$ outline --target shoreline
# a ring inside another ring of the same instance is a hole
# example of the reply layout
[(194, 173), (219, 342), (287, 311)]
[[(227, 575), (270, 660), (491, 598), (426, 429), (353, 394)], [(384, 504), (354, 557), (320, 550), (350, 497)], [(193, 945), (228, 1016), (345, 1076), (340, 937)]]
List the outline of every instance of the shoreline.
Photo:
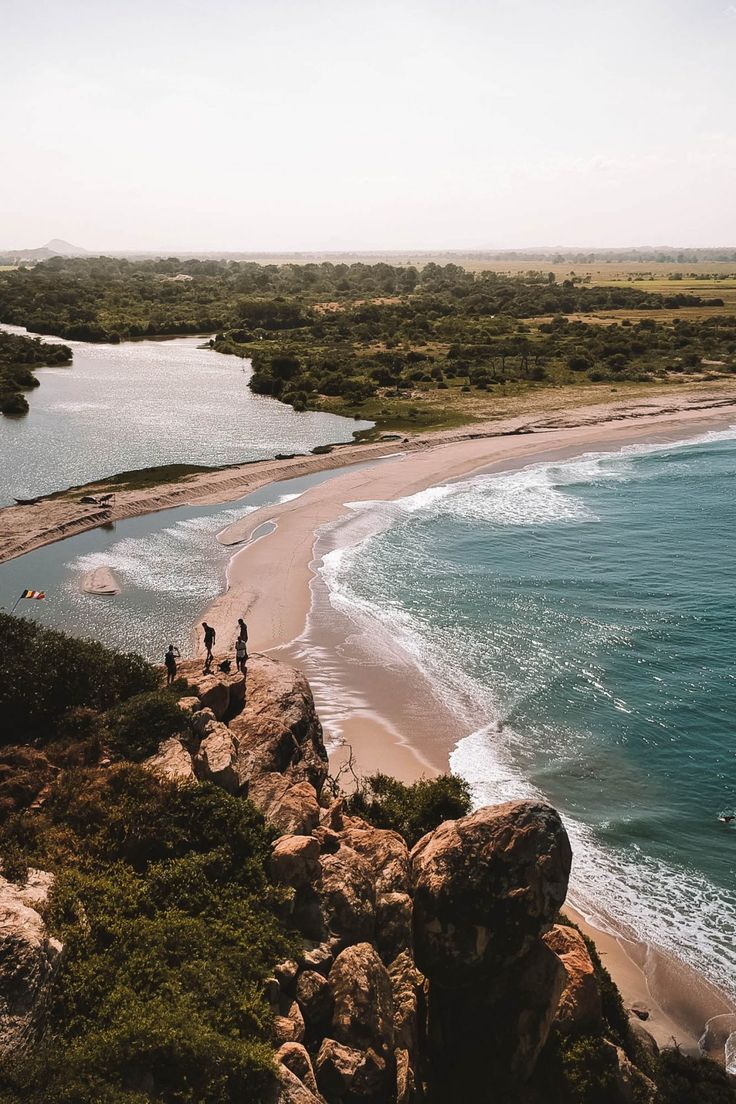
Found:
[[(329, 451), (280, 459), (253, 461), (198, 473), (181, 480), (119, 492), (109, 483), (114, 476), (23, 504), (0, 507), (0, 563), (62, 539), (114, 522), (189, 504), (212, 504), (236, 500), (270, 483), (386, 457), (395, 453), (412, 454), (455, 443), (551, 434), (563, 428), (614, 426), (624, 423), (644, 424), (664, 418), (697, 418), (701, 413), (736, 411), (736, 389), (731, 381), (720, 386), (644, 394), (640, 398), (571, 407), (561, 390), (558, 405), (485, 422), (470, 423), (457, 429), (410, 435), (385, 434), (376, 442), (338, 443), (327, 447)], [(112, 486), (114, 500), (109, 508), (78, 501), (89, 492), (97, 493)]]
[[(238, 616), (246, 616), (253, 645), (303, 669), (313, 688), (317, 709), (325, 727), (333, 775), (343, 769), (343, 781), (349, 788), (351, 764), (359, 775), (381, 770), (407, 782), (449, 770), (449, 754), (466, 731), (418, 668), (412, 674), (391, 652), (371, 656), (357, 627), (330, 606), (327, 590), (317, 571), (325, 552), (357, 543), (367, 536), (365, 515), (351, 513), (344, 503), (363, 500), (389, 501), (475, 473), (518, 469), (533, 463), (565, 459), (591, 451), (604, 452), (635, 443), (676, 441), (733, 423), (734, 417), (721, 409), (660, 412), (639, 418), (635, 423), (609, 420), (581, 426), (551, 428), (543, 433), (456, 441), (386, 459), (359, 472), (348, 469), (293, 501), (257, 511), (219, 533), (218, 539), (226, 546), (237, 546), (270, 521), (269, 532), (234, 554), (228, 569), (227, 590), (205, 613), (225, 644)], [(574, 894), (563, 909), (593, 938), (627, 1005), (644, 1006), (650, 1014), (644, 1026), (664, 1046), (675, 1040), (686, 1050), (694, 1051), (708, 1019), (734, 1011), (729, 1001), (696, 971), (665, 952), (634, 939), (616, 922), (601, 924)], [(411, 741), (416, 730), (423, 732), (421, 748)]]

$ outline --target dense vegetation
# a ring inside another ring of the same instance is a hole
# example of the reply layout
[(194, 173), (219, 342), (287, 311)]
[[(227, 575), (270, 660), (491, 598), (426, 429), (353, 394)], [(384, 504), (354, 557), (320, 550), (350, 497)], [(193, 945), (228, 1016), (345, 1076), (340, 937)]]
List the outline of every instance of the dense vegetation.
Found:
[[(0, 713), (9, 722), (2, 739), (18, 743), (0, 748), (0, 852), (3, 875), (22, 880), (29, 866), (54, 872), (57, 877), (45, 918), (65, 947), (54, 985), (43, 1039), (22, 1062), (0, 1071), (0, 1100), (13, 1104), (137, 1104), (146, 1101), (260, 1102), (271, 1075), (270, 1012), (263, 995), (263, 979), (295, 948), (281, 918), (283, 894), (269, 883), (265, 870), (273, 834), (250, 803), (208, 784), (176, 788), (126, 760), (141, 758), (173, 731), (186, 735), (186, 717), (173, 694), (153, 691), (159, 676), (145, 661), (5, 615), (0, 617)], [(113, 755), (118, 761), (101, 771), (99, 756)], [(43, 786), (42, 806), (30, 807)]]
[(508, 383), (549, 381), (554, 383), (643, 381), (736, 370), (736, 317), (717, 316), (700, 321), (678, 320), (659, 324), (650, 318), (603, 325), (557, 315), (534, 326), (514, 321), (511, 315), (475, 316), (458, 312), (425, 311), (425, 306), (414, 299), (391, 305), (361, 305), (324, 316), (308, 326), (277, 337), (274, 333), (248, 342), (242, 329), (217, 338), (216, 348), (251, 356), (256, 371), (250, 385), (256, 392), (273, 395), (300, 408), (323, 406), (325, 396), (339, 397), (351, 413), (372, 395), (413, 397), (429, 389), (461, 388), (466, 391), (502, 392)]
[(0, 1097), (8, 1104), (139, 1104), (153, 1099), (173, 1104), (206, 1100), (215, 1104), (262, 1102), (271, 1074), (270, 1015), (262, 985), (274, 963), (294, 950), (279, 915), (282, 897), (265, 876), (271, 835), (252, 805), (211, 785), (177, 786), (160, 782), (141, 767), (122, 765), (107, 770), (69, 769), (54, 783), (41, 811), (14, 814), (0, 827), (0, 845), (7, 873), (19, 877), (26, 865), (57, 872), (46, 920), (64, 944), (64, 955), (55, 981), (43, 1041), (14, 1066), (0, 1072)]
[(47, 743), (85, 729), (91, 717), (97, 716), (134, 695), (155, 690), (160, 680), (154, 667), (135, 654), (122, 655), (92, 640), (76, 640), (63, 633), (44, 628), (32, 621), (0, 612), (0, 715), (3, 720), (0, 744), (40, 742)]
[(71, 349), (67, 345), (46, 343), (37, 338), (0, 332), (0, 411), (4, 414), (24, 414), (28, 409), (28, 404), (21, 392), (38, 386), (39, 382), (32, 372), (32, 368), (42, 366), (65, 364), (70, 362), (72, 355)]
[[(34, 267), (0, 274), (0, 320), (26, 325), (32, 330), (93, 341), (117, 341), (149, 335), (216, 332), (215, 349), (251, 358), (255, 371), (249, 386), (258, 393), (273, 396), (298, 408), (328, 409), (347, 414), (363, 413), (387, 425), (391, 420), (390, 404), (405, 405), (403, 422), (411, 424), (412, 401), (441, 392), (503, 393), (506, 386), (671, 379), (699, 373), (730, 372), (736, 367), (736, 318), (718, 314), (699, 320), (672, 318), (681, 307), (718, 310), (723, 299), (684, 293), (671, 286), (648, 292), (643, 284), (588, 285), (588, 278), (571, 275), (559, 282), (553, 273), (532, 270), (517, 276), (468, 272), (456, 264), (413, 266), (322, 263), (263, 265), (254, 262), (53, 258)], [(606, 312), (608, 325), (592, 319), (601, 312)], [(449, 406), (449, 394), (438, 405)]]
[(0, 321), (24, 325), (36, 332), (89, 341), (113, 341), (150, 335), (206, 332), (227, 329), (270, 332), (297, 329), (325, 317), (314, 305), (413, 296), (419, 301), (401, 321), (413, 320), (419, 336), (423, 336), (420, 316), (453, 316), (489, 319), (500, 313), (514, 318), (605, 309), (658, 309), (707, 303), (702, 297), (676, 293), (664, 295), (629, 287), (586, 287), (573, 279), (558, 285), (553, 275), (533, 271), (522, 277), (503, 277), (491, 272), (473, 274), (454, 264), (428, 264), (421, 269), (385, 264), (313, 264), (261, 265), (254, 263), (186, 260), (130, 261), (106, 257), (67, 259), (58, 257), (32, 267), (0, 273)]

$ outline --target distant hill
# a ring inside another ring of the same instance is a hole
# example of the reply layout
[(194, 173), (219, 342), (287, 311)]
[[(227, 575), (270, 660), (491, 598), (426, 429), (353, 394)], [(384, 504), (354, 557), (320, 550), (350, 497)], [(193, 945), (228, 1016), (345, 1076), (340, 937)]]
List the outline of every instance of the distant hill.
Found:
[(47, 242), (43, 248), (49, 251), (53, 254), (64, 256), (84, 256), (89, 255), (87, 250), (61, 239), (54, 238)]
[(0, 262), (4, 261), (14, 263), (46, 260), (54, 256), (75, 257), (80, 257), (89, 255), (87, 250), (72, 244), (64, 240), (54, 238), (41, 247), (16, 250), (0, 250)]

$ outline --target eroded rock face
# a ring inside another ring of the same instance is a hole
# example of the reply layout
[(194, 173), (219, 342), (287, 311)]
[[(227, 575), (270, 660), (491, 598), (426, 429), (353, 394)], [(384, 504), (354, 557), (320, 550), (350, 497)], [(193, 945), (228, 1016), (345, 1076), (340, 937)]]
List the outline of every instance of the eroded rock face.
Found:
[(274, 1020), (274, 1037), (278, 1043), (294, 1042), (303, 1043), (305, 1035), (305, 1025), (302, 1013), (297, 1003), (293, 1001), (288, 1008), (286, 1015), (276, 1016)]
[[(319, 820), (319, 807), (315, 790), (308, 782), (292, 783), (288, 777), (276, 772), (272, 772), (263, 775), (251, 776), (248, 785), (248, 797), (272, 825), (282, 833), (310, 835)], [(242, 769), (242, 761), (238, 759), (238, 769)]]
[(50, 936), (37, 909), (44, 904), (53, 883), (53, 875), (40, 871), (30, 871), (27, 883), (21, 887), (0, 877), (0, 1057), (7, 1058), (33, 1043), (40, 1026), (48, 993), (62, 953), (62, 943)]
[(310, 1041), (323, 1037), (329, 1027), (333, 1013), (334, 1000), (332, 988), (325, 977), (316, 971), (307, 969), (300, 973), (296, 987), (296, 999), (304, 1018), (306, 1034)]
[(575, 929), (568, 926), (556, 925), (544, 936), (544, 943), (559, 956), (566, 971), (566, 980), (555, 1017), (562, 1028), (575, 1025), (596, 1030), (602, 1026), (602, 1007), (601, 996), (590, 955), (581, 934)]
[(289, 1065), (282, 1061), (278, 1068), (278, 1083), (276, 1087), (276, 1094), (273, 1098), (273, 1104), (322, 1104), (321, 1100), (293, 1071)]
[(243, 674), (235, 669), (226, 674), (217, 670), (217, 663), (222, 657), (218, 657), (212, 665), (212, 670), (208, 673), (203, 673), (201, 661), (193, 660), (183, 660), (178, 665), (178, 675), (186, 679), (192, 690), (192, 696), (196, 696), (199, 700), (201, 707), (211, 709), (217, 720), (224, 720), (240, 711), (243, 707), (246, 686)]
[(441, 1099), (454, 1102), (472, 1100), (477, 1104), (493, 1104), (513, 1087), (522, 1084), (532, 1073), (538, 1056), (548, 1037), (565, 980), (565, 971), (559, 958), (539, 939), (523, 958), (476, 988), (467, 986), (454, 990), (429, 984), (428, 1018), (429, 1056), (434, 1084)]
[(320, 858), (320, 877), (315, 886), (323, 926), (342, 946), (373, 940), (375, 925), (375, 894), (372, 872), (365, 860), (350, 848), (342, 844), (334, 854), (323, 854)]
[(454, 987), (478, 983), (479, 975), (495, 973), (522, 956), (550, 926), (566, 895), (571, 862), (570, 844), (556, 810), (541, 802), (518, 801), (480, 810), (460, 820), (447, 822), (418, 842), (411, 854), (414, 887), (414, 940), (417, 965), (433, 982)]
[(327, 774), (327, 758), (309, 684), (302, 673), (288, 666), (260, 656), (252, 656), (248, 662), (246, 699), (244, 708), (231, 722), (231, 727), (238, 741), (241, 773), (247, 779), (276, 772), (288, 777), (290, 783), (309, 782), (319, 793)]

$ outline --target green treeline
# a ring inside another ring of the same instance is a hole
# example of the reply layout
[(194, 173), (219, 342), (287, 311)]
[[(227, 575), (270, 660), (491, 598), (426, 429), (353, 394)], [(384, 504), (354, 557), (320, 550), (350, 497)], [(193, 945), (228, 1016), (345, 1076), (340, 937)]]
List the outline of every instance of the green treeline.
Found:
[(31, 368), (70, 363), (72, 356), (71, 349), (67, 345), (46, 343), (37, 338), (0, 332), (0, 411), (4, 414), (22, 414), (28, 410), (28, 404), (21, 391), (39, 386), (39, 382)]
[[(723, 307), (723, 300), (669, 290), (652, 292), (630, 284), (590, 286), (586, 278), (573, 275), (559, 282), (554, 274), (532, 270), (520, 276), (468, 272), (456, 264), (413, 266), (353, 263), (266, 264), (210, 260), (132, 260), (101, 258), (52, 259), (33, 267), (0, 274), (0, 320), (23, 325), (35, 331), (90, 341), (117, 341), (153, 335), (216, 333), (214, 349), (252, 359), (251, 389), (304, 409), (327, 409), (346, 414), (361, 413), (385, 424), (417, 415), (409, 405), (425, 392), (435, 392), (434, 413), (451, 410), (447, 400), (462, 391), (491, 392), (509, 385), (568, 384), (582, 381), (650, 381), (700, 373), (719, 374), (733, 372), (736, 354), (736, 319), (716, 313), (700, 321), (671, 318), (681, 308)], [(603, 311), (621, 320), (608, 325), (592, 319)], [(453, 416), (465, 421), (469, 415), (454, 409)], [(454, 388), (445, 399), (435, 393)]]
[(360, 298), (419, 296), (427, 312), (470, 317), (491, 317), (503, 313), (515, 318), (606, 309), (661, 309), (721, 302), (687, 294), (660, 294), (629, 287), (587, 287), (571, 279), (559, 284), (546, 273), (531, 272), (522, 277), (504, 277), (492, 272), (470, 273), (455, 264), (428, 264), (421, 269), (384, 264), (310, 264), (262, 265), (251, 262), (155, 260), (135, 261), (104, 257), (96, 258), (54, 258), (32, 267), (0, 273), (0, 320), (26, 326), (35, 332), (82, 340), (113, 341), (150, 335), (194, 333), (236, 328), (244, 324), (271, 329), (289, 329), (303, 321), (312, 304), (330, 300), (350, 302)]
[(255, 371), (250, 387), (258, 393), (272, 395), (301, 409), (321, 406), (322, 396), (337, 396), (354, 408), (373, 395), (411, 393), (413, 389), (458, 387), (488, 391), (511, 382), (550, 380), (556, 383), (572, 383), (582, 378), (593, 382), (623, 380), (648, 382), (672, 373), (686, 375), (704, 371), (729, 372), (736, 370), (736, 317), (716, 316), (700, 321), (678, 320), (661, 324), (648, 319), (603, 325), (558, 317), (533, 327), (515, 323), (511, 316), (482, 317), (425, 311), (414, 299), (406, 304), (357, 306), (340, 313), (322, 316), (309, 325), (289, 332), (255, 337), (241, 330), (218, 336), (215, 348), (251, 357)]

